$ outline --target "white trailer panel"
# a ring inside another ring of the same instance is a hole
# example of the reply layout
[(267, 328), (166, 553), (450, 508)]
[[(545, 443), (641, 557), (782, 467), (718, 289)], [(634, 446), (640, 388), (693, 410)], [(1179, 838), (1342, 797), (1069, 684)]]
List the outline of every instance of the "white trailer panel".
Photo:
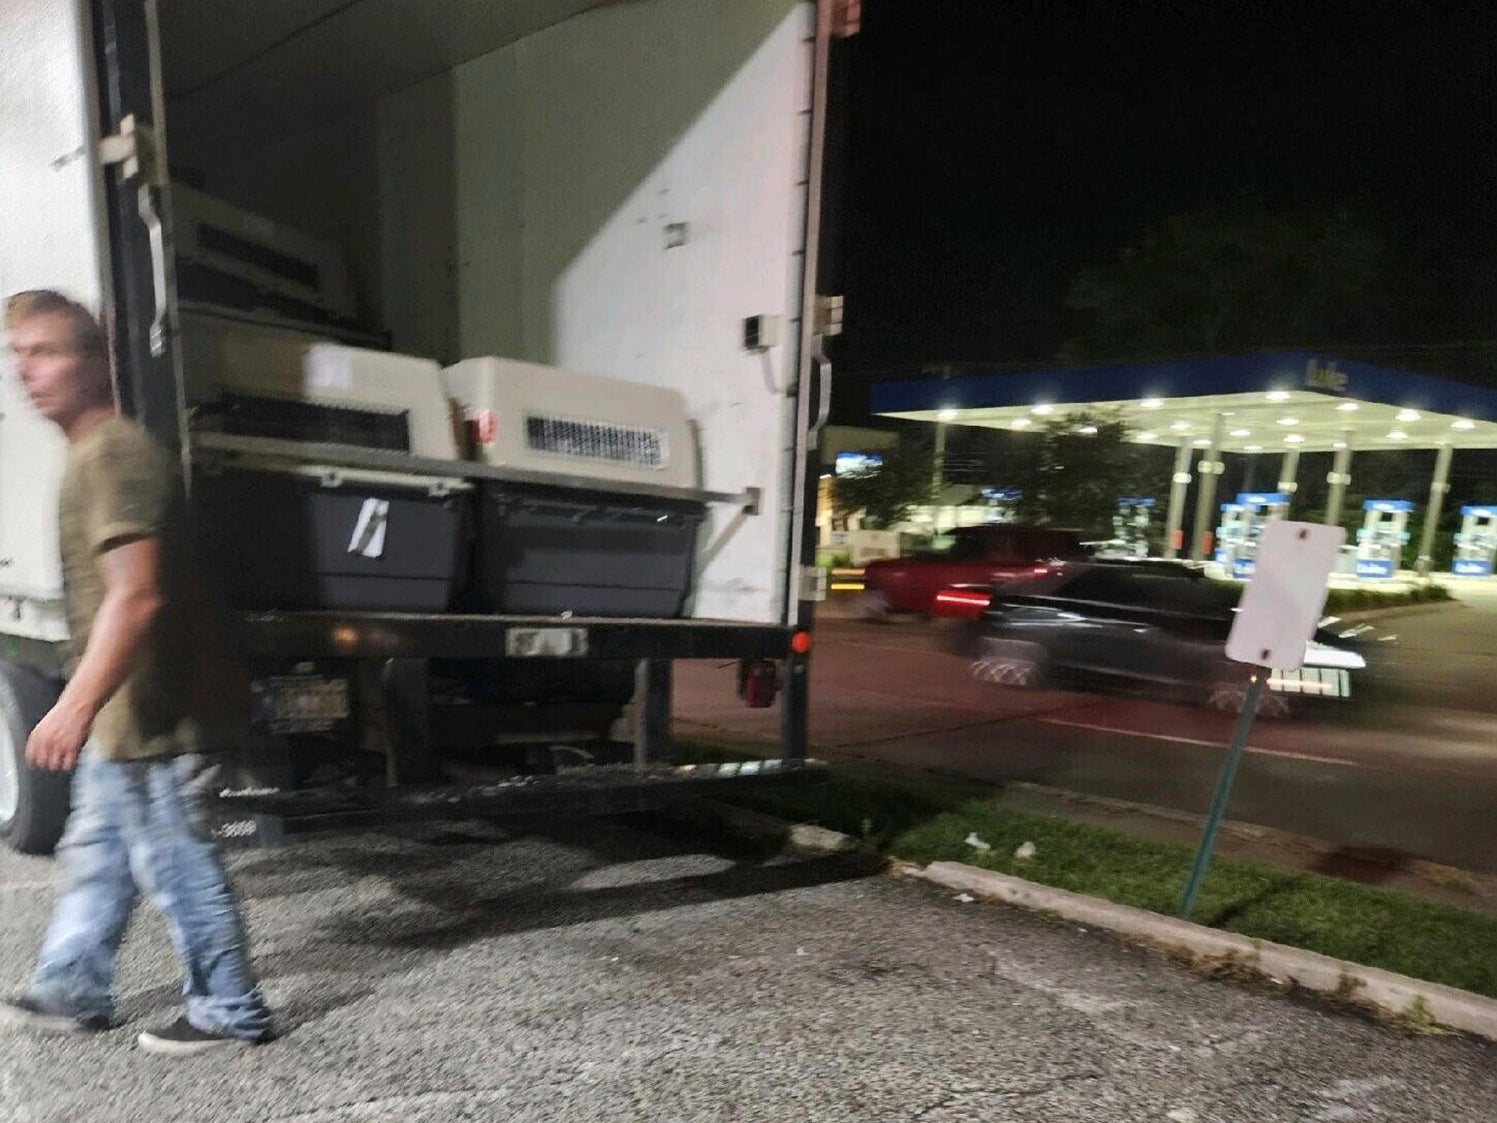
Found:
[[(76, 0), (39, 0), (24, 4), (0, 4), (0, 178), (0, 297), (31, 288), (57, 288), (96, 311), (104, 305), (98, 170), (92, 155), (98, 143), (89, 109), (93, 104), (92, 64), (84, 5)], [(4, 385), (0, 418), (0, 600), (8, 634), (55, 640), (66, 636), (59, 603), (62, 587), (56, 525), (56, 498), (63, 459), (63, 439), (54, 426), (34, 411), (17, 379), (7, 347), (2, 357)]]

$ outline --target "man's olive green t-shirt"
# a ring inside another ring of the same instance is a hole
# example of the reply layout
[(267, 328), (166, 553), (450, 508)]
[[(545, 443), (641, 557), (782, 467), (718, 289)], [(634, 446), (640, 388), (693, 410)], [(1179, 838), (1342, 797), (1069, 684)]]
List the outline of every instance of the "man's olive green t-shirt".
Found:
[(204, 750), (204, 734), (222, 716), (223, 704), (216, 705), (206, 692), (226, 688), (218, 669), (224, 661), (213, 645), (218, 638), (188, 572), (180, 477), (170, 457), (139, 424), (114, 416), (70, 444), (60, 492), (59, 535), (71, 645), (70, 675), (85, 651), (106, 592), (103, 558), (109, 551), (136, 539), (151, 538), (158, 540), (159, 584), (164, 603), (141, 641), (127, 679), (97, 714), (90, 739), (105, 759), (130, 760)]

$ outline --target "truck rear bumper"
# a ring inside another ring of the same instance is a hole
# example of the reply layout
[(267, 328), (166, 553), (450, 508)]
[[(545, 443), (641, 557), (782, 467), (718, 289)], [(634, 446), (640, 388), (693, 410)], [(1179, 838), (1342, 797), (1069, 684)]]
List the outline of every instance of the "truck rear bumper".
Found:
[(776, 659), (788, 657), (793, 630), (784, 626), (709, 620), (644, 618), (477, 615), (356, 612), (279, 612), (242, 614), (238, 619), (237, 649), (250, 659), (392, 658), (486, 659), (516, 657), (637, 661), (706, 658), (739, 659)]
[(717, 764), (592, 766), (566, 770), (554, 775), (522, 777), (478, 786), (413, 786), (385, 789), (222, 792), (210, 802), (214, 833), (224, 845), (239, 848), (271, 847), (309, 835), (402, 823), (486, 818), (507, 819), (614, 814), (657, 809), (674, 801), (754, 785), (797, 783), (826, 779), (825, 764), (814, 760), (758, 760)]

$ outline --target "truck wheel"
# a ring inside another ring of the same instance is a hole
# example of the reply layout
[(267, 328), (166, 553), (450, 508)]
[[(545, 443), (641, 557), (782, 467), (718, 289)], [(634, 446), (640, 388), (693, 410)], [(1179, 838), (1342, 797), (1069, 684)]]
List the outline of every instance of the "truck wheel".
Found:
[(55, 682), (27, 668), (0, 661), (0, 840), (16, 851), (31, 854), (50, 854), (60, 837), (69, 811), (71, 775), (34, 770), (25, 760), (25, 746), (31, 730), (56, 700), (60, 689)]

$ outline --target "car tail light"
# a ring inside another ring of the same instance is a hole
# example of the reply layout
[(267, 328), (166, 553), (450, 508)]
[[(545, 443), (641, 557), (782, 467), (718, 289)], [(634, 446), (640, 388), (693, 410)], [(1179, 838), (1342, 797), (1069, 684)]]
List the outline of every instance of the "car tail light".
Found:
[(975, 589), (950, 588), (939, 590), (934, 598), (932, 613), (936, 617), (974, 620), (979, 618), (991, 602), (991, 594), (988, 590)]

